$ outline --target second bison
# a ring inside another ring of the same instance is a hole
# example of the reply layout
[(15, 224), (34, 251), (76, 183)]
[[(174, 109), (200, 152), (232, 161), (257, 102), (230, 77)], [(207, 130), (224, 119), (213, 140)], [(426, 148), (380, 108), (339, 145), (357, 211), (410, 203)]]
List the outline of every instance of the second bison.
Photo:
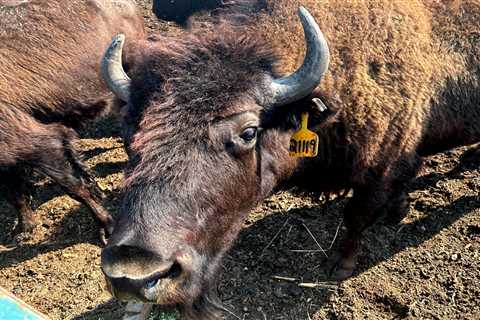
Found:
[(6, 187), (8, 199), (19, 212), (19, 229), (28, 229), (39, 223), (29, 207), (25, 193), (30, 190), (29, 181), (32, 169), (48, 176), (61, 185), (68, 194), (89, 207), (99, 221), (111, 231), (114, 224), (110, 216), (99, 204), (94, 183), (72, 145), (77, 136), (72, 129), (104, 112), (109, 99), (109, 93), (100, 75), (101, 48), (108, 44), (112, 36), (122, 31), (134, 40), (143, 37), (143, 21), (132, 1), (44, 1), (36, 0), (18, 1), (0, 1), (0, 183)]

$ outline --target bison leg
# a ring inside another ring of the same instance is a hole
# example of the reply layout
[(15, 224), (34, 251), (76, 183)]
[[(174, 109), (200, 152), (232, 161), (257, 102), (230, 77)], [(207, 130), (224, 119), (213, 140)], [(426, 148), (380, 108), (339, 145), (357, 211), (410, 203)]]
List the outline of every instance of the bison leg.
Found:
[(386, 215), (386, 222), (393, 225), (398, 224), (405, 216), (408, 210), (407, 196), (412, 179), (416, 176), (421, 167), (422, 162), (419, 157), (414, 157), (414, 158), (398, 162), (396, 168), (396, 178), (391, 185), (391, 190), (389, 199), (383, 209)]
[(340, 250), (334, 266), (331, 271), (331, 277), (337, 280), (342, 280), (351, 276), (356, 266), (358, 254), (359, 254), (361, 242), (361, 237), (365, 229), (372, 225), (378, 218), (380, 210), (388, 198), (386, 193), (383, 187), (379, 186), (374, 188), (368, 188), (364, 187), (358, 188), (354, 188), (354, 194), (352, 198), (347, 204), (344, 213), (344, 222), (347, 229), (347, 233), (340, 243)]
[[(106, 229), (109, 234), (113, 231), (113, 219), (99, 203), (100, 201), (99, 192), (94, 181), (71, 144), (69, 139), (64, 139), (61, 144), (62, 148), (58, 148), (58, 140), (51, 143), (47, 142), (43, 145), (42, 150), (37, 163), (37, 169), (44, 174), (50, 177), (61, 186), (62, 186), (68, 195), (85, 205), (91, 210), (95, 217)], [(62, 130), (69, 130), (65, 128)]]
[(393, 173), (389, 176), (379, 175), (384, 176), (383, 180), (368, 186), (354, 188), (353, 198), (349, 202), (346, 207), (344, 213), (344, 219), (347, 230), (346, 236), (341, 243), (340, 256), (336, 263), (332, 271), (332, 275), (336, 280), (341, 280), (351, 276), (355, 268), (361, 244), (361, 237), (366, 228), (374, 224), (386, 209), (387, 211), (387, 216), (390, 221), (394, 220), (398, 222), (403, 218), (406, 212), (406, 193), (409, 184), (420, 168), (421, 160), (415, 155), (413, 156), (406, 156), (398, 160), (390, 171)]
[(68, 140), (65, 144), (65, 152), (71, 166), (75, 173), (75, 176), (78, 176), (87, 187), (97, 201), (104, 197), (103, 193), (98, 187), (92, 173), (84, 163), (81, 159), (81, 157)]
[(18, 222), (16, 227), (14, 233), (19, 233), (25, 231), (30, 231), (40, 224), (41, 224), (41, 220), (34, 214), (29, 205), (29, 196), (27, 193), (31, 188), (31, 182), (28, 180), (31, 175), (31, 169), (22, 168), (13, 168), (1, 173), (1, 180), (4, 185), (6, 190), (7, 201), (17, 210), (18, 216)]

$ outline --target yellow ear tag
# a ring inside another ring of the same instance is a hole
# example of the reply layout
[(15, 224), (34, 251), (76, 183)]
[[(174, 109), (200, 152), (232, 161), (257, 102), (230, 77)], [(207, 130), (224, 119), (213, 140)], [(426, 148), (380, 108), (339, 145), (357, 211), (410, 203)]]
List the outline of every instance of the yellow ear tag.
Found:
[(293, 134), (290, 141), (289, 155), (293, 157), (313, 157), (317, 156), (318, 150), (319, 139), (317, 134), (309, 130), (308, 129), (308, 113), (304, 112), (301, 116), (301, 126), (300, 130)]

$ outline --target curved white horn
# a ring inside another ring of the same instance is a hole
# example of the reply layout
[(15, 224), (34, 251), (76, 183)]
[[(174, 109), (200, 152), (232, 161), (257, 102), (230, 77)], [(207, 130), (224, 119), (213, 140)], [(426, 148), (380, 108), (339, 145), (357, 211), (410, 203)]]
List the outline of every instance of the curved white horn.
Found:
[(327, 72), (330, 58), (329, 48), (326, 40), (318, 25), (310, 13), (304, 7), (300, 7), (299, 14), (304, 30), (306, 42), (306, 53), (304, 61), (302, 65), (295, 73), (280, 79), (275, 79), (272, 83), (272, 87), (274, 105), (283, 105), (303, 98), (310, 94), (320, 82), (325, 73)]
[(125, 39), (125, 34), (118, 34), (113, 39), (109, 46), (106, 50), (101, 63), (101, 69), (103, 77), (111, 91), (120, 99), (125, 102), (128, 102), (130, 94), (130, 86), (131, 80), (125, 72), (122, 65), (122, 52)]

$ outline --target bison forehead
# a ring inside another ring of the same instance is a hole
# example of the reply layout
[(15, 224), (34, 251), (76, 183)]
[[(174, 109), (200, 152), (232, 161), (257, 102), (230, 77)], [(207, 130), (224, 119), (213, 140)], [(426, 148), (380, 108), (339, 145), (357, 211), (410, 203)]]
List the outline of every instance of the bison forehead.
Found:
[[(155, 109), (155, 105), (161, 104), (163, 111), (174, 112), (179, 116), (188, 115), (184, 120), (188, 122), (192, 114), (196, 116), (195, 122), (211, 119), (227, 112), (229, 108), (235, 108), (235, 101), (247, 95), (254, 98), (261, 105), (263, 97), (261, 93), (266, 75), (272, 75), (275, 61), (271, 48), (254, 35), (241, 30), (235, 31), (223, 26), (224, 30), (195, 32), (195, 30), (185, 37), (178, 38), (168, 37), (158, 37), (147, 42), (132, 77), (132, 100), (134, 104), (142, 109)], [(165, 108), (166, 101), (170, 103), (170, 108)]]

